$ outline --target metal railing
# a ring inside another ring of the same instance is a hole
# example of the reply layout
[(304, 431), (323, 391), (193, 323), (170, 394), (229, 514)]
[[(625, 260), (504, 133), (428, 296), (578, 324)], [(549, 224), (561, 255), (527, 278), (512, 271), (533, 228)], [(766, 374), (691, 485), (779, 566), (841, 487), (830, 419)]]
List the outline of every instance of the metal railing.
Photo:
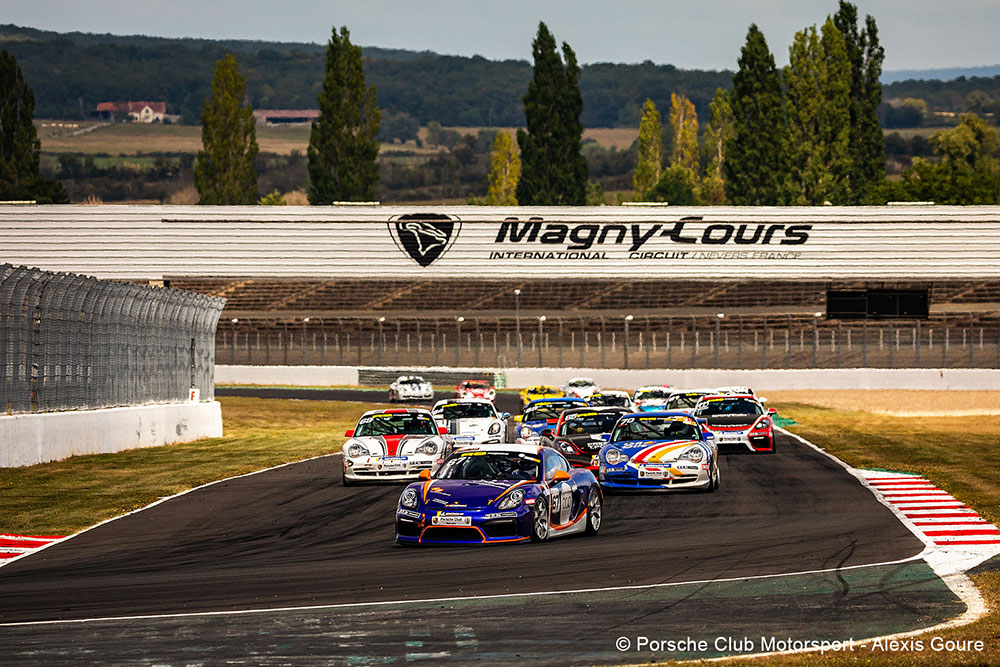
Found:
[(77, 274), (45, 272), (40, 269), (0, 264), (0, 412), (13, 413), (38, 412), (183, 401), (188, 400), (190, 388), (199, 389), (201, 401), (214, 398), (215, 330), (225, 299), (168, 289), (102, 280)]
[(754, 316), (602, 317), (526, 317), (388, 318), (383, 317), (274, 319), (266, 318), (224, 320), (219, 327), (216, 343), (219, 363), (266, 365), (433, 366), (506, 367), (683, 368), (996, 368), (1000, 367), (1000, 317), (997, 313), (955, 313), (939, 319), (890, 322), (838, 321), (815, 316)]

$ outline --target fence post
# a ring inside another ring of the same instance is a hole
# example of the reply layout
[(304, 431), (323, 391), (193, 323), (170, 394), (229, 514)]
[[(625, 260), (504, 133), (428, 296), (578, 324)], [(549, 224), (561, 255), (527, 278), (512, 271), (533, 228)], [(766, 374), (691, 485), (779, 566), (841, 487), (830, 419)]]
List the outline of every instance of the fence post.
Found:
[(919, 368), (921, 364), (920, 354), (921, 338), (921, 325), (920, 321), (917, 321), (914, 329), (914, 367)]

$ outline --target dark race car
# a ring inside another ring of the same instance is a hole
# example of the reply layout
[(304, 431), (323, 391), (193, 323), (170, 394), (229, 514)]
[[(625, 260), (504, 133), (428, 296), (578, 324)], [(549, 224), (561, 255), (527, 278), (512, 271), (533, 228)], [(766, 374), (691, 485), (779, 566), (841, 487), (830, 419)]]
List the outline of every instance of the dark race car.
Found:
[(543, 429), (540, 444), (554, 448), (561, 452), (574, 467), (585, 467), (593, 471), (597, 469), (597, 464), (591, 461), (606, 444), (615, 425), (621, 416), (628, 414), (632, 411), (618, 407), (583, 407), (569, 409), (564, 411), (553, 429)]
[(587, 403), (583, 399), (573, 398), (555, 398), (551, 399), (540, 399), (532, 401), (525, 407), (523, 414), (515, 417), (515, 442), (522, 444), (539, 444), (541, 437), (541, 431), (552, 428), (557, 423), (560, 416), (564, 410), (579, 407), (586, 407)]
[(571, 467), (563, 456), (551, 448), (528, 445), (485, 445), (455, 450), (432, 476), (428, 470), (421, 474), (421, 481), (408, 486), (400, 496), (395, 515), (396, 541), (405, 544), (479, 544), (532, 541), (543, 541), (552, 537), (579, 533), (596, 534), (602, 525), (603, 495), (595, 476), (588, 470)]

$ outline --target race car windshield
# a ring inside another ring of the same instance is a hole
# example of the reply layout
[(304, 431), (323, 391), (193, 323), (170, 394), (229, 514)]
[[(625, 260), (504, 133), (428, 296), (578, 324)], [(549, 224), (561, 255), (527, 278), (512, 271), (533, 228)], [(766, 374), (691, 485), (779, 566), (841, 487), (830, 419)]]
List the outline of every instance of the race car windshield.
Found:
[(381, 414), (362, 418), (359, 422), (355, 431), (354, 437), (400, 435), (436, 435), (437, 431), (434, 421), (428, 414)]
[(471, 418), (492, 418), (496, 416), (493, 407), (484, 403), (456, 403), (452, 404), (446, 404), (434, 412), (435, 416), (439, 416), (445, 420), (451, 420)]
[(642, 391), (639, 391), (636, 396), (636, 400), (661, 399), (667, 398), (667, 393), (662, 390), (646, 390)]
[(695, 407), (703, 394), (678, 394), (670, 397), (665, 405), (666, 409), (686, 409)]
[(436, 474), (435, 478), (466, 480), (539, 480), (541, 463), (539, 458), (523, 454), (492, 452), (461, 452), (445, 461)]
[(604, 406), (625, 407), (629, 407), (629, 399), (623, 396), (596, 394), (587, 398), (587, 402), (595, 406)]
[(611, 442), (622, 442), (642, 440), (697, 440), (701, 439), (699, 427), (686, 420), (664, 417), (626, 417), (620, 421), (613, 431)]
[(468, 381), (463, 384), (464, 388), (471, 389), (489, 389), (489, 384), (483, 381)]
[(620, 416), (619, 412), (595, 412), (593, 413), (581, 413), (565, 417), (557, 435), (567, 436), (610, 433)]
[(593, 382), (588, 380), (583, 379), (574, 380), (569, 382), (569, 387), (585, 387), (593, 385)]
[(575, 407), (562, 404), (544, 404), (530, 407), (524, 413), (521, 421), (528, 422), (556, 418), (558, 418), (567, 407)]
[(560, 391), (552, 387), (542, 386), (538, 386), (529, 390), (529, 394), (551, 394), (560, 393)]
[(398, 382), (398, 384), (403, 385), (419, 385), (424, 384), (424, 380), (417, 378), (411, 378), (409, 379), (405, 379)]
[(724, 415), (758, 415), (763, 414), (763, 409), (757, 402), (747, 399), (735, 398), (733, 399), (722, 399), (710, 400), (703, 402), (697, 411), (697, 416), (706, 417)]

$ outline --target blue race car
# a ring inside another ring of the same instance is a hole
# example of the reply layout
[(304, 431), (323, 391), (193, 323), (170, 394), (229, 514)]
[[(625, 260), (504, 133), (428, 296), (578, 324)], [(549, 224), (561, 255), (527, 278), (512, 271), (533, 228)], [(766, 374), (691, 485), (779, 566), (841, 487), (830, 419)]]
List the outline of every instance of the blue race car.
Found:
[(666, 490), (690, 488), (713, 492), (720, 484), (717, 450), (713, 435), (701, 427), (703, 422), (680, 410), (633, 413), (622, 417), (615, 426), (609, 442), (597, 455), (598, 475), (602, 487), (609, 489), (638, 490)]
[(396, 542), (404, 544), (478, 544), (541, 541), (554, 537), (578, 533), (595, 534), (600, 530), (603, 511), (603, 493), (592, 472), (582, 468), (573, 468), (560, 453), (550, 448), (530, 445), (483, 445), (456, 450), (443, 462), (432, 479), (430, 471), (421, 472), (421, 481), (409, 485), (400, 496), (395, 516)]
[(542, 431), (553, 427), (557, 422), (563, 411), (572, 408), (589, 406), (585, 400), (577, 398), (552, 398), (533, 400), (525, 407), (522, 414), (515, 417), (515, 442), (522, 444), (535, 444), (540, 442)]

